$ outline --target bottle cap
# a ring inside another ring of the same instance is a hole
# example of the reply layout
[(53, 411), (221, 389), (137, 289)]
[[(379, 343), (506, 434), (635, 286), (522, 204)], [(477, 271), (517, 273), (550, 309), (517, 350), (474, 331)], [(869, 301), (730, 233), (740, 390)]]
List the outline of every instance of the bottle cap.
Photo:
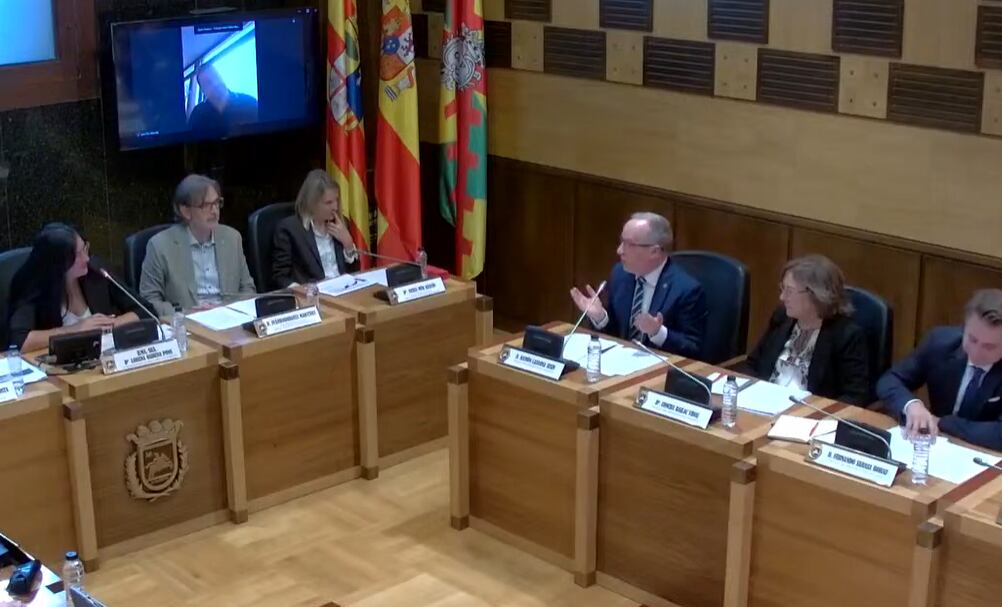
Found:
[(66, 560), (77, 560), (78, 556), (77, 552), (73, 551), (68, 551), (65, 556)]

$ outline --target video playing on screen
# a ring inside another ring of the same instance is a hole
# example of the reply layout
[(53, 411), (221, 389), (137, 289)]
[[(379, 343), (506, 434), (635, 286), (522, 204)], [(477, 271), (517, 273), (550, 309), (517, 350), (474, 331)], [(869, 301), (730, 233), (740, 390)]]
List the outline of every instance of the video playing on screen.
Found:
[(115, 24), (112, 29), (120, 148), (135, 149), (184, 142), (217, 139), (302, 126), (315, 122), (319, 117), (315, 47), (316, 8)]

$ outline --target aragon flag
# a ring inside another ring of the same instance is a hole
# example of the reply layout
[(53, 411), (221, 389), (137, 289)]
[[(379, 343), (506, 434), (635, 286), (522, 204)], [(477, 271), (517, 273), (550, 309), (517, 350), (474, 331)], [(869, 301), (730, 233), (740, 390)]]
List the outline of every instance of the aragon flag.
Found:
[(441, 172), (440, 209), (442, 216), (455, 227), (456, 257), (456, 274), (470, 280), (483, 272), (485, 257), (486, 224), (487, 92), (484, 46), (484, 22), (481, 0), (446, 0), (445, 23), (443, 34), (440, 106), (440, 141), (443, 155)]
[[(326, 119), (327, 139), (327, 170), (340, 189), (340, 201), (342, 213), (346, 217), (354, 241), (359, 251), (371, 251), (370, 237), (369, 206), (366, 185), (366, 161), (363, 122), (361, 77), (356, 0), (328, 0), (328, 61), (328, 110)], [(366, 269), (370, 264), (370, 256), (360, 255), (361, 266)]]
[(408, 0), (382, 0), (381, 37), (375, 180), (375, 191), (378, 213), (376, 252), (382, 255), (411, 260), (415, 260), (421, 247), (421, 205), (418, 116), (414, 37)]

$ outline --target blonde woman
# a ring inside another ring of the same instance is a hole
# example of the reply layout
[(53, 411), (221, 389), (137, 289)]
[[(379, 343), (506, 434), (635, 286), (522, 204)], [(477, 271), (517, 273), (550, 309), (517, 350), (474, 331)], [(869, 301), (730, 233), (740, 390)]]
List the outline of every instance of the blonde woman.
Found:
[(341, 216), (339, 189), (325, 171), (317, 169), (310, 172), (301, 187), (295, 203), (295, 214), (279, 222), (275, 230), (272, 255), (272, 280), (275, 287), (284, 288), (293, 283), (303, 284), (320, 281), (356, 271), (358, 267), (358, 254), (345, 219)]

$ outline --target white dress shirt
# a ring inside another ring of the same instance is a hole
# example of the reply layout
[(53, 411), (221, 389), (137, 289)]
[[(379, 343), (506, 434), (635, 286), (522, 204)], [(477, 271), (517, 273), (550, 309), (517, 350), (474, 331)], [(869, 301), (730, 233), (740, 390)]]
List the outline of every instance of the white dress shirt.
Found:
[[(658, 284), (658, 281), (664, 268), (668, 261), (668, 257), (653, 270), (643, 276), (645, 283), (643, 288), (642, 303), (642, 312), (649, 313), (654, 294)], [(668, 330), (663, 324), (656, 334), (649, 337), (650, 341), (655, 345), (659, 347), (664, 343), (668, 335)], [(603, 311), (604, 317), (598, 322), (593, 324), (595, 328), (601, 330), (605, 328), (609, 321), (608, 311)], [(630, 319), (626, 318), (625, 322), (629, 323)]]
[[(324, 229), (318, 229), (311, 219), (304, 222), (305, 229), (312, 230), (315, 239), (322, 266), (324, 271), (325, 279), (337, 278), (341, 273), (337, 263), (336, 252), (333, 236)], [(357, 248), (350, 251), (344, 250), (344, 255), (345, 263), (353, 263), (357, 258)]]
[[(965, 366), (965, 370), (955, 398), (955, 403), (952, 412), (955, 416), (959, 411), (966, 389), (972, 378), (972, 369), (976, 366), (969, 363)], [(914, 403), (922, 401), (918, 399), (912, 399), (906, 403), (902, 411), (905, 415), (910, 406)], [(981, 380), (983, 382), (985, 377), (991, 369), (992, 365), (986, 366), (977, 366), (984, 371)]]

